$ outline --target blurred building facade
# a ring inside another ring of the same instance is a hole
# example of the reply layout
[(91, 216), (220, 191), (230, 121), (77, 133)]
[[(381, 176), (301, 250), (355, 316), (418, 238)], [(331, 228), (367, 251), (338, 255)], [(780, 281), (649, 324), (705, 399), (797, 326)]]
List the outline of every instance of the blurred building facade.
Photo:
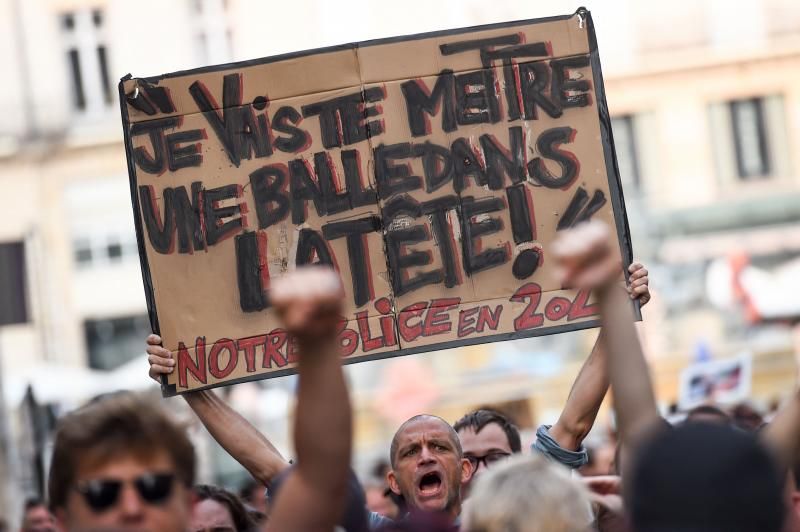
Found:
[[(0, 65), (8, 81), (0, 85), (0, 189), (4, 198), (0, 242), (0, 362), (8, 380), (40, 366), (113, 370), (142, 355), (144, 337), (149, 334), (134, 233), (116, 90), (116, 81), (128, 72), (141, 76), (369, 38), (572, 12), (578, 5), (560, 0), (546, 3), (498, 0), (490, 8), (476, 0), (386, 2), (303, 0), (291, 3), (250, 0), (0, 0)], [(795, 381), (790, 325), (797, 316), (791, 305), (770, 313), (797, 279), (787, 267), (800, 255), (800, 4), (794, 0), (760, 0), (735, 6), (721, 0), (679, 0), (663, 5), (625, 0), (589, 3), (596, 25), (635, 250), (653, 271), (654, 302), (645, 312), (644, 332), (662, 402), (675, 402), (679, 370), (701, 356), (726, 357), (746, 351), (754, 355), (754, 394), (764, 400), (786, 393)], [(382, 448), (395, 423), (397, 405), (410, 395), (425, 399), (413, 405), (455, 419), (468, 408), (501, 401), (526, 428), (555, 416), (594, 337), (591, 333), (556, 339), (538, 339), (511, 346), (489, 346), (418, 356), (416, 368), (392, 360), (349, 369), (357, 398), (359, 448), (370, 458)], [(285, 411), (291, 386), (278, 383), (270, 390), (242, 388), (231, 393), (286, 447)], [(433, 387), (404, 390), (382, 376), (395, 370), (410, 375), (434, 373)], [(772, 303), (755, 301), (753, 285), (778, 294)], [(272, 405), (267, 414), (253, 405)]]

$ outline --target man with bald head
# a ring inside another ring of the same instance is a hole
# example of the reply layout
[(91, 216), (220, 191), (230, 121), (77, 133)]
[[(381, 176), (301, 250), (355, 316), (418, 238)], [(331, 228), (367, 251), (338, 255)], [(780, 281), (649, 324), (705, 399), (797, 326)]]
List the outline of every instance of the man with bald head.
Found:
[[(461, 485), (469, 480), (472, 472), (470, 462), (463, 457), (462, 449), (457, 433), (444, 419), (431, 415), (417, 415), (403, 423), (393, 437), (390, 448), (390, 462), (392, 468), (388, 475), (389, 488), (396, 494), (402, 495), (411, 514), (417, 511), (443, 513), (455, 524), (461, 511)], [(370, 519), (372, 527), (383, 524), (386, 520), (372, 514)]]

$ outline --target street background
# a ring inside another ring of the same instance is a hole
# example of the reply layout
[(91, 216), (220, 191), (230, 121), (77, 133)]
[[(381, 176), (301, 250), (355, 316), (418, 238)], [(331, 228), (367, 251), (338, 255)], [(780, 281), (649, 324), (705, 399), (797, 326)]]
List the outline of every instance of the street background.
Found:
[[(149, 331), (134, 231), (116, 85), (122, 75), (144, 76), (361, 40), (574, 12), (581, 4), (563, 1), (479, 0), (297, 0), (290, 2), (247, 0), (0, 0), (0, 159), (0, 373), (2, 379), (0, 443), (6, 456), (3, 514), (14, 524), (25, 495), (41, 494), (52, 430), (58, 416), (97, 395), (119, 389), (150, 390), (159, 401), (158, 387), (148, 379), (143, 342)], [(649, 268), (653, 297), (640, 328), (664, 414), (670, 416), (712, 397), (728, 406), (744, 400), (766, 415), (796, 387), (800, 290), (800, 3), (795, 0), (675, 0), (668, 2), (605, 0), (586, 3), (595, 21), (635, 254)], [(470, 347), (348, 366), (356, 410), (356, 469), (363, 473), (385, 455), (392, 432), (408, 416), (427, 411), (453, 421), (472, 408), (491, 404), (513, 416), (529, 442), (538, 423), (554, 422), (597, 332), (586, 332)], [(291, 457), (289, 434), (294, 378), (288, 377), (217, 390)], [(192, 430), (201, 458), (201, 479), (236, 488), (247, 476), (194, 420)], [(596, 447), (612, 436), (613, 423), (606, 405), (588, 442)], [(192, 420), (179, 397), (166, 404)]]

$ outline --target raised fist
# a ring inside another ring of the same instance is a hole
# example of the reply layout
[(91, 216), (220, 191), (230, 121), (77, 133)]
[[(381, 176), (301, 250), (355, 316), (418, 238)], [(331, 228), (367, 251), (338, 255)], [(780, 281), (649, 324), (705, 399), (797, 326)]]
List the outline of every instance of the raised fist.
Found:
[(335, 337), (341, 317), (344, 292), (339, 276), (335, 271), (326, 267), (314, 266), (299, 268), (276, 280), (270, 288), (270, 296), (272, 305), (282, 320), (284, 328), (302, 344), (311, 344)]
[(552, 244), (552, 252), (558, 266), (556, 274), (563, 287), (581, 289), (597, 289), (611, 284), (616, 281), (621, 279), (622, 268), (619, 248), (609, 229), (604, 223), (597, 221), (590, 221), (563, 232), (559, 238)]

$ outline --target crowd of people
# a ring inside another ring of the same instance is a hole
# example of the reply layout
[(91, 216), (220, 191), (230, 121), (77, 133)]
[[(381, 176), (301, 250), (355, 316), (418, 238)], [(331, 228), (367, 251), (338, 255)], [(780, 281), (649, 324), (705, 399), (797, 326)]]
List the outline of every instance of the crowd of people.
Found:
[[(454, 423), (423, 412), (407, 420), (396, 431), (387, 450), (387, 463), (363, 484), (352, 471), (352, 411), (335, 335), (344, 293), (336, 273), (318, 266), (293, 270), (271, 286), (271, 302), (298, 346), (298, 389), (293, 431), (295, 456), (288, 461), (267, 438), (212, 391), (191, 392), (182, 396), (216, 441), (251, 474), (256, 484), (246, 494), (266, 492), (267, 506), (256, 509), (251, 502), (221, 488), (196, 484), (195, 454), (185, 429), (156, 404), (130, 392), (102, 397), (63, 418), (56, 433), (49, 476), (47, 506), (36, 500), (26, 505), (22, 531), (139, 531), (238, 532), (263, 529), (273, 531), (346, 531), (585, 532), (594, 531), (657, 532), (800, 532), (800, 471), (795, 470), (800, 443), (800, 395), (787, 402), (768, 424), (736, 424), (725, 411), (705, 406), (673, 426), (659, 415), (648, 367), (635, 329), (632, 298), (644, 306), (650, 298), (648, 270), (635, 262), (624, 276), (619, 252), (607, 227), (594, 221), (562, 233), (549, 258), (558, 263), (562, 286), (594, 290), (603, 326), (555, 424), (539, 426), (531, 449), (524, 448), (518, 428), (503, 414), (486, 408), (468, 413)], [(612, 390), (618, 440), (610, 470), (591, 463), (584, 443), (610, 386)], [(146, 340), (151, 376), (157, 380), (173, 371), (175, 361), (154, 334)]]

